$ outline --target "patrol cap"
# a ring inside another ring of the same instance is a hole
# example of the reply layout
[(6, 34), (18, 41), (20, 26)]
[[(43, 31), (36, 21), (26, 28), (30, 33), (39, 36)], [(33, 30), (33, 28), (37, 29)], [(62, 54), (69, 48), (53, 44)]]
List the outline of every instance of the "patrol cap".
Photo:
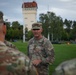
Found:
[(32, 29), (41, 29), (42, 27), (42, 23), (33, 23), (32, 25)]

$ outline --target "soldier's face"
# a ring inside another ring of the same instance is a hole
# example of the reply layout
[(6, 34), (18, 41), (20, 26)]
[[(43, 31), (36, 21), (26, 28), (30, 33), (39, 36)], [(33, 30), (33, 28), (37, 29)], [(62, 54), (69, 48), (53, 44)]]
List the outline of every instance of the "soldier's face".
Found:
[(41, 36), (42, 35), (41, 32), (42, 34), (42, 29), (34, 29), (32, 30), (34, 37), (36, 37), (37, 38)]

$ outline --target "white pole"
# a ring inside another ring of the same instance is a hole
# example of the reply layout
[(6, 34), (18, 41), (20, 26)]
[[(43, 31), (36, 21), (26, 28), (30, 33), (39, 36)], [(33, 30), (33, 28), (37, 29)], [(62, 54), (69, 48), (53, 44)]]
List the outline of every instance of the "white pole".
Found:
[(48, 31), (48, 40), (50, 40), (49, 33)]
[(50, 40), (50, 32), (49, 31), (51, 27), (49, 25), (48, 30), (48, 40)]
[[(24, 21), (23, 30), (23, 42), (25, 42), (25, 21), (23, 20)], [(24, 5), (24, 1), (23, 3), (23, 9), (22, 7), (23, 10), (22, 11), (24, 12), (24, 7), (25, 9)], [(24, 13), (22, 14), (24, 15)]]
[(23, 42), (25, 42), (25, 23), (23, 26)]

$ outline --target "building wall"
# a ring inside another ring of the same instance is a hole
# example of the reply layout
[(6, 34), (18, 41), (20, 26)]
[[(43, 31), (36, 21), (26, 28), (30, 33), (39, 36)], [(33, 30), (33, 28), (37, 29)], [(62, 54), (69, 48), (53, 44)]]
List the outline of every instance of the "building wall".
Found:
[(27, 26), (28, 30), (31, 30), (32, 26), (32, 22), (33, 23), (37, 21), (36, 14), (37, 16), (37, 7), (33, 7), (35, 8), (22, 8), (23, 17), (24, 19), (24, 24), (26, 28)]

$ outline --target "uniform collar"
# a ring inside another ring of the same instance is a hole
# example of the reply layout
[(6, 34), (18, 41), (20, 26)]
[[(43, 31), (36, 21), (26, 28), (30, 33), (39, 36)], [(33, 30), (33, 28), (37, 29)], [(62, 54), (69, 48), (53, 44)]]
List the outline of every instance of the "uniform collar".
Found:
[(42, 41), (43, 43), (44, 37), (43, 35), (42, 38), (38, 40), (34, 38), (34, 40), (41, 43)]

